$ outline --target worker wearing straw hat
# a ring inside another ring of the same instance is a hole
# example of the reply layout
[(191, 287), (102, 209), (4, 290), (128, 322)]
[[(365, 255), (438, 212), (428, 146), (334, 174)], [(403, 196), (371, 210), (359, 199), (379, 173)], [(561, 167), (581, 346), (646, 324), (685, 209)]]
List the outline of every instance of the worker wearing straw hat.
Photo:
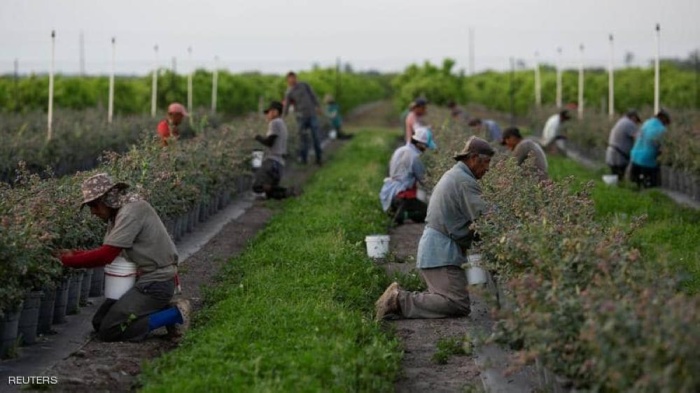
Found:
[(163, 145), (167, 147), (168, 139), (180, 137), (179, 127), (185, 117), (189, 115), (185, 108), (182, 104), (176, 102), (169, 105), (167, 118), (162, 120), (157, 127), (157, 131)]
[(465, 316), (470, 313), (470, 304), (466, 276), (461, 267), (465, 262), (465, 255), (476, 235), (471, 228), (472, 222), (480, 216), (484, 209), (480, 188), (477, 182), (488, 171), (491, 158), (495, 153), (493, 149), (485, 140), (475, 137), (471, 137), (461, 152), (454, 157), (457, 163), (443, 175), (433, 190), (428, 209), (425, 229), (419, 243), (417, 257), (417, 267), (428, 288), (426, 292), (411, 292), (400, 289), (397, 282), (392, 283), (376, 302), (376, 319), (380, 320), (391, 315), (400, 317), (421, 319)]
[(98, 337), (105, 341), (137, 341), (145, 338), (149, 332), (165, 326), (173, 337), (179, 337), (189, 321), (190, 304), (187, 300), (179, 299), (171, 304), (177, 285), (178, 255), (175, 246), (153, 207), (136, 193), (127, 192), (128, 184), (114, 181), (107, 173), (99, 173), (82, 182), (82, 207), (88, 206), (92, 214), (107, 222), (107, 231), (102, 247), (88, 251), (63, 251), (59, 257), (64, 266), (74, 268), (91, 268), (111, 264), (119, 255), (136, 264), (137, 270), (136, 284), (118, 299), (106, 299), (93, 318), (93, 324)]

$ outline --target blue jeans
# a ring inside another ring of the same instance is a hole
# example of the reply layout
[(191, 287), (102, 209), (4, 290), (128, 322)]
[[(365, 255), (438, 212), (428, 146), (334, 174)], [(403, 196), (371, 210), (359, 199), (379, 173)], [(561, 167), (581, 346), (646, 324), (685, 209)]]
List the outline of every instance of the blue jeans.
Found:
[(319, 131), (319, 122), (315, 114), (310, 116), (298, 116), (297, 119), (298, 129), (300, 137), (300, 147), (299, 154), (302, 162), (306, 164), (308, 160), (309, 140), (309, 130), (313, 140), (313, 144), (316, 157), (316, 162), (320, 164), (322, 155)]

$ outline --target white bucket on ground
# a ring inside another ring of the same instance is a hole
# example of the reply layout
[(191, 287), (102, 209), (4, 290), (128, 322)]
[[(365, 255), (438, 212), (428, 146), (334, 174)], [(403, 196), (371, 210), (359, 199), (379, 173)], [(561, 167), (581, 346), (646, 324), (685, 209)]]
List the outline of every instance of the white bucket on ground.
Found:
[(367, 252), (368, 256), (372, 258), (385, 258), (389, 251), (389, 247), (390, 235), (370, 235), (365, 237)]
[(469, 267), (467, 271), (467, 278), (470, 285), (476, 285), (485, 284), (487, 281), (487, 274), (485, 270), (480, 267), (481, 259), (481, 254), (469, 254), (468, 257), (468, 263)]
[(122, 257), (118, 257), (112, 262), (104, 267), (105, 279), (105, 297), (109, 299), (118, 299), (125, 293), (134, 286), (136, 278), (137, 270), (136, 264), (128, 261)]
[(333, 140), (336, 139), (337, 139), (337, 130), (333, 129), (329, 131), (329, 138)]
[(618, 181), (618, 176), (616, 175), (603, 175), (603, 177), (602, 178), (605, 184), (610, 186), (615, 185), (617, 185)]
[(255, 168), (260, 168), (262, 165), (263, 158), (264, 156), (264, 152), (260, 150), (254, 150), (252, 154), (252, 167)]

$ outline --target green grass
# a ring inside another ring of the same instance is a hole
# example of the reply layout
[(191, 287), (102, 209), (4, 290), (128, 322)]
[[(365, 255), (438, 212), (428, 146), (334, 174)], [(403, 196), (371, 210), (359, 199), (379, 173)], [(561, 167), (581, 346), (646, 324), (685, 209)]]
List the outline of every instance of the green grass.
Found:
[(602, 220), (623, 220), (628, 221), (635, 216), (647, 215), (647, 219), (643, 226), (633, 234), (632, 241), (650, 261), (659, 261), (666, 260), (678, 269), (684, 281), (684, 287), (691, 293), (700, 293), (700, 211), (680, 206), (658, 190), (638, 191), (630, 184), (623, 184), (619, 187), (608, 187), (601, 180), (603, 174), (607, 174), (606, 169), (594, 170), (586, 169), (574, 161), (558, 157), (549, 157), (550, 175), (555, 180), (568, 176), (573, 176), (582, 182), (596, 181), (592, 193), (598, 217)]
[(366, 131), (360, 133), (337, 153), (335, 159), (315, 175), (300, 198), (284, 201), (284, 208), (257, 237), (243, 255), (230, 261), (220, 276), (220, 280), (207, 295), (207, 308), (200, 313), (195, 327), (189, 331), (182, 346), (148, 365), (143, 376), (144, 392), (310, 392), (358, 391), (369, 392), (392, 391), (401, 356), (396, 340), (388, 336), (373, 319), (374, 303), (388, 282), (386, 274), (366, 257), (363, 240), (366, 234), (382, 232), (386, 220), (379, 208), (377, 193), (395, 138), (394, 134), (377, 131)]

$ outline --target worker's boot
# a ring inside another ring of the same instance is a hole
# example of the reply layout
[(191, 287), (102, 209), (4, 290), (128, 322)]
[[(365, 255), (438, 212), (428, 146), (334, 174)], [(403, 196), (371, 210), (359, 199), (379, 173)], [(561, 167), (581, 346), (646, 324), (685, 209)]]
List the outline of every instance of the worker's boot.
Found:
[(180, 324), (170, 325), (166, 327), (168, 333), (168, 337), (175, 340), (179, 340), (183, 336), (185, 331), (189, 328), (191, 317), (191, 305), (189, 300), (180, 298), (175, 301), (171, 302), (171, 305), (177, 308), (182, 318), (183, 322)]

